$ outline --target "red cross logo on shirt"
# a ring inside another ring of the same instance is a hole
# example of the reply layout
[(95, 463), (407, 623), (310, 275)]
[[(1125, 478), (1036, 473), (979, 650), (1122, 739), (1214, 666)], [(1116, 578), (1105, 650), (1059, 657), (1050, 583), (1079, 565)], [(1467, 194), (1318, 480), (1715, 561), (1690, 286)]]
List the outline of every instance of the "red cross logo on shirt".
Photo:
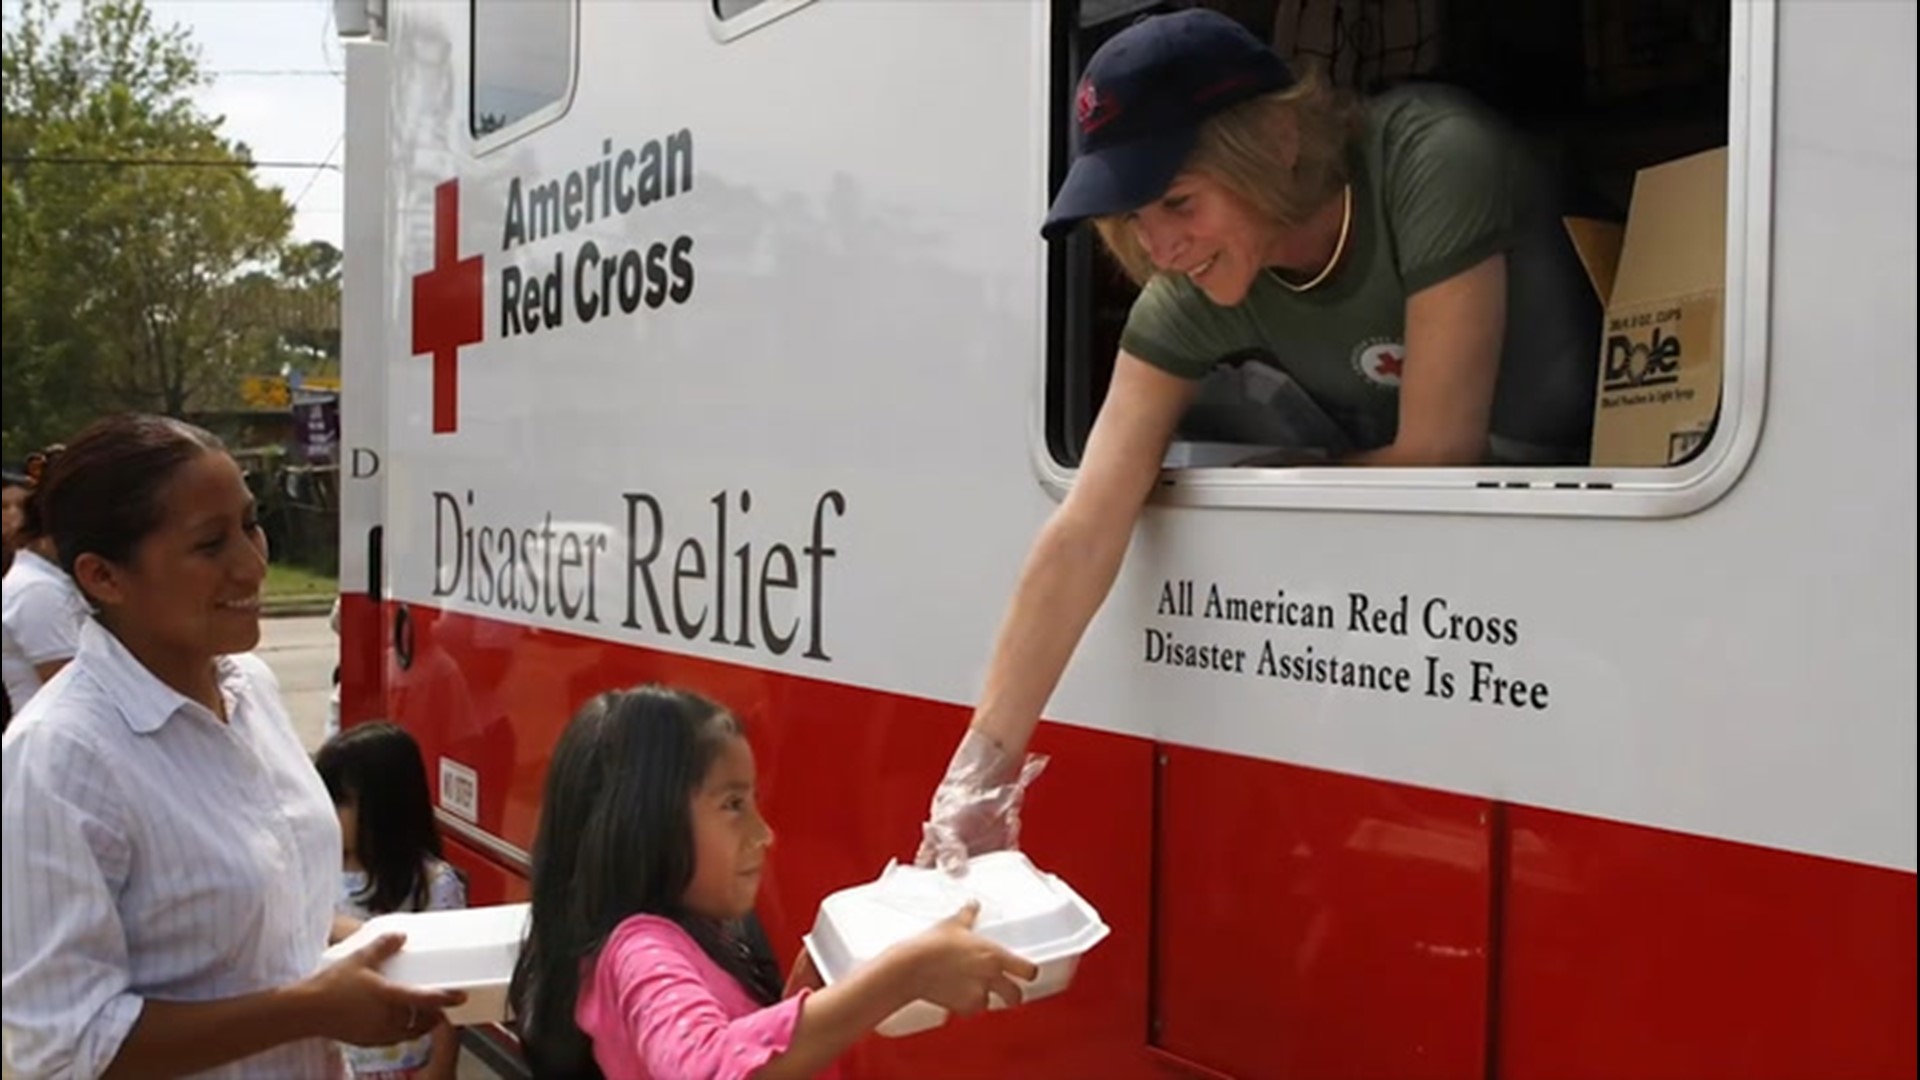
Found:
[(1352, 362), (1356, 371), (1376, 387), (1385, 388), (1398, 388), (1403, 376), (1405, 360), (1404, 348), (1397, 340), (1371, 339), (1357, 347), (1352, 357)]
[(458, 258), (459, 184), (457, 178), (436, 186), (434, 202), (434, 259), (431, 271), (414, 276), (412, 284), (413, 325), (412, 355), (433, 354), (432, 387), (433, 433), (450, 433), (457, 429), (458, 348), (483, 340), (483, 257)]

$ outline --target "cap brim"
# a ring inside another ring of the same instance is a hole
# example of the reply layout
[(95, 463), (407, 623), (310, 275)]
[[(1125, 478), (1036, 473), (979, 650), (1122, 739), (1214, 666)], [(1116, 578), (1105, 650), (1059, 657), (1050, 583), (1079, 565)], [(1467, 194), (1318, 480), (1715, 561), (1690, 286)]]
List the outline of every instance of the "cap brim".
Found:
[(1156, 199), (1166, 191), (1192, 151), (1198, 129), (1185, 129), (1137, 139), (1081, 155), (1074, 161), (1042, 224), (1041, 235), (1048, 240), (1057, 239), (1085, 219), (1130, 212)]

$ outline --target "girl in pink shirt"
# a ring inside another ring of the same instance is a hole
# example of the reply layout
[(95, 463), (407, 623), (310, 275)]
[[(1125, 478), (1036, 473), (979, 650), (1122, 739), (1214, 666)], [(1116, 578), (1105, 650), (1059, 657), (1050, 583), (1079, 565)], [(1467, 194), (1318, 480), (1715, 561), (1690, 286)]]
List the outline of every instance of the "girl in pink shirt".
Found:
[(651, 686), (596, 696), (575, 715), (554, 748), (532, 860), (531, 919), (510, 989), (515, 1021), (535, 1077), (601, 1080), (766, 1080), (839, 1075), (833, 1061), (898, 1008), (923, 998), (965, 1016), (985, 1008), (990, 994), (1013, 1004), (1021, 999), (1016, 979), (1032, 980), (1037, 968), (972, 932), (973, 906), (893, 949), (824, 990), (802, 955), (783, 991), (773, 957), (747, 928), (773, 834), (756, 809), (754, 759), (737, 720), (722, 707), (688, 691)]

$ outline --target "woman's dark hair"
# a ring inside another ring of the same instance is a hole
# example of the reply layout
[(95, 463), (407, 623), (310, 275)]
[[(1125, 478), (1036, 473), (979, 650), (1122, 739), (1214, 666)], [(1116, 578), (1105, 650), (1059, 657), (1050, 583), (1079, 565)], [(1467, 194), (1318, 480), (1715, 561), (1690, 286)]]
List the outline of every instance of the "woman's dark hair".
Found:
[(693, 878), (696, 860), (689, 800), (728, 741), (743, 734), (735, 718), (715, 702), (689, 692), (653, 685), (595, 696), (578, 711), (558, 740), (547, 772), (540, 822), (531, 856), (531, 922), (509, 987), (515, 1023), (536, 1078), (600, 1078), (589, 1040), (574, 1021), (584, 970), (622, 921), (642, 912), (671, 919), (685, 929), (709, 956), (764, 1005), (778, 1001), (781, 991), (778, 968), (765, 948), (751, 948), (741, 927), (719, 925), (685, 909), (682, 899)]
[(32, 543), (45, 537), (49, 534), (44, 495), (47, 475), (52, 465), (65, 451), (65, 445), (56, 443), (29, 454), (25, 461), (26, 474), (19, 479), (17, 484), (10, 480), (7, 486), (23, 486), (27, 493), (21, 505), (22, 516), (17, 539), (22, 544)]
[(330, 738), (315, 754), (315, 765), (336, 806), (354, 806), (357, 818), (354, 851), (367, 875), (367, 887), (353, 899), (373, 914), (424, 909), (428, 896), (427, 857), (440, 858), (442, 851), (428, 788), (426, 770), (418, 744), (406, 730), (383, 721), (355, 725)]
[(206, 430), (173, 418), (143, 414), (122, 414), (101, 419), (86, 427), (51, 464), (41, 488), (29, 502), (38, 499), (48, 534), (52, 536), (61, 566), (71, 575), (79, 556), (91, 553), (117, 564), (128, 564), (137, 545), (158, 527), (164, 517), (158, 496), (179, 469), (209, 452), (225, 452), (222, 442)]

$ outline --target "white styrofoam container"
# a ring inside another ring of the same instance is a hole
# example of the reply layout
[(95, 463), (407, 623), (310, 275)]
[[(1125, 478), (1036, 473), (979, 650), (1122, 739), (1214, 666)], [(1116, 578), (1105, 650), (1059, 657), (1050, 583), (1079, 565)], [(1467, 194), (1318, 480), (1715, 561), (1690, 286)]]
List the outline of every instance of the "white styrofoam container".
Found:
[[(1069, 986), (1081, 957), (1110, 933), (1097, 912), (1059, 877), (1039, 871), (1022, 852), (995, 852), (970, 859), (967, 875), (957, 879), (940, 871), (890, 863), (876, 881), (836, 892), (823, 900), (812, 931), (803, 941), (824, 982), (829, 986), (896, 943), (913, 937), (953, 914), (968, 900), (979, 899), (981, 906), (973, 931), (1039, 966), (1037, 978), (1021, 985), (1023, 1001), (1031, 1002), (1057, 993)], [(948, 1010), (922, 999), (897, 1011), (875, 1029), (884, 1036), (902, 1036), (939, 1026), (948, 1020)], [(1005, 1005), (995, 997), (993, 1008)]]
[(447, 1020), (457, 1026), (504, 1022), (508, 987), (527, 924), (530, 904), (519, 903), (442, 911), (385, 914), (368, 920), (357, 932), (328, 949), (322, 960), (331, 964), (385, 932), (397, 931), (407, 935), (403, 947), (380, 967), (381, 974), (395, 982), (424, 988), (464, 990), (468, 996), (463, 1004), (446, 1011)]

